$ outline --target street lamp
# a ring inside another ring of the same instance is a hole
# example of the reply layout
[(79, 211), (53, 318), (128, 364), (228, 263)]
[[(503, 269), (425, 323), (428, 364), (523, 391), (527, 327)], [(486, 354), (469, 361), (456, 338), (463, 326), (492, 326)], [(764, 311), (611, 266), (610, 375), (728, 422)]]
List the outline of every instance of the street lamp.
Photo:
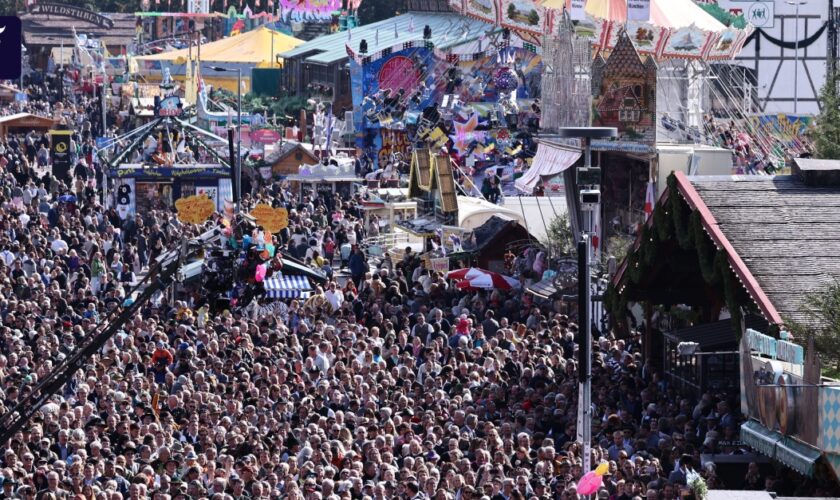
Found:
[(597, 237), (594, 214), (600, 211), (600, 197), (601, 171), (599, 167), (591, 167), (591, 143), (593, 139), (607, 139), (617, 136), (617, 129), (612, 127), (565, 127), (558, 130), (560, 138), (581, 138), (583, 147), (584, 164), (577, 172), (577, 186), (580, 190), (580, 213), (582, 221), (581, 239), (578, 243), (578, 293), (580, 346), (578, 364), (579, 385), (578, 432), (577, 438), (581, 443), (583, 450), (583, 473), (590, 472), (591, 422), (591, 383), (592, 357), (591, 353), (592, 337), (592, 316), (593, 308), (591, 292), (591, 267), (592, 254), (591, 237)]
[(799, 35), (799, 6), (807, 4), (807, 0), (787, 0), (785, 3), (789, 5), (795, 6), (795, 54), (794, 89), (794, 114), (798, 114), (798, 93), (799, 49), (800, 38)]
[(241, 124), (242, 126), (241, 113), (242, 108), (241, 97), (241, 68), (234, 69), (217, 66), (209, 66), (213, 71), (220, 72), (237, 72), (237, 78), (237, 145), (235, 169), (234, 189), (236, 194), (235, 212), (238, 214), (241, 206)]

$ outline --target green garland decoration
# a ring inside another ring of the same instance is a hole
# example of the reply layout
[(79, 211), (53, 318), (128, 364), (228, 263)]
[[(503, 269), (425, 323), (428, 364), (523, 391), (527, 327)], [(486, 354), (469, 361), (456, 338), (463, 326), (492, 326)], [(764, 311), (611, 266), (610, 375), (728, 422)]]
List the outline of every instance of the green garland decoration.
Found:
[(652, 230), (645, 224), (642, 228), (641, 232), (640, 257), (641, 262), (646, 266), (651, 266), (655, 263), (658, 243), (657, 238), (656, 231)]
[(639, 251), (637, 251), (632, 253), (629, 257), (628, 262), (628, 267), (629, 277), (632, 284), (639, 284), (643, 276), (645, 269), (640, 264), (640, 258)]
[[(740, 340), (741, 306), (750, 302), (750, 298), (743, 291), (729, 265), (728, 258), (724, 250), (718, 250), (703, 228), (700, 213), (689, 208), (687, 203), (679, 194), (675, 176), (671, 174), (666, 181), (670, 195), (665, 204), (656, 206), (653, 213), (653, 227), (642, 225), (639, 248), (629, 254), (627, 258), (627, 273), (630, 284), (638, 285), (656, 262), (659, 244), (670, 240), (675, 237), (680, 248), (684, 250), (695, 249), (703, 279), (709, 285), (722, 290), (725, 304), (731, 315), (734, 329)], [(626, 294), (620, 294), (611, 283), (605, 295), (607, 310), (612, 312), (614, 318), (621, 318), (622, 323), (626, 322), (625, 314), (627, 305)]]
[(722, 253), (717, 250), (709, 238), (705, 233), (699, 213), (696, 211), (691, 214), (691, 221), (698, 258), (699, 266), (704, 280), (712, 286), (718, 285), (720, 276), (716, 271), (715, 262), (717, 255)]
[[(736, 339), (740, 341), (741, 318), (742, 316), (739, 302), (737, 299), (737, 281), (728, 265), (728, 260), (725, 256), (720, 259), (716, 259), (716, 266), (722, 278), (725, 303), (730, 313), (733, 329), (736, 333)], [(720, 253), (723, 254), (722, 250)]]
[(671, 175), (668, 180), (669, 189), (672, 196), (669, 196), (669, 202), (672, 213), (672, 220), (674, 227), (674, 231), (679, 245), (682, 249), (687, 250), (691, 248), (693, 243), (692, 233), (689, 230), (689, 217), (687, 205), (679, 194), (676, 184), (676, 177)]
[(673, 221), (665, 205), (657, 205), (653, 213), (653, 225), (661, 242), (668, 241), (674, 237)]

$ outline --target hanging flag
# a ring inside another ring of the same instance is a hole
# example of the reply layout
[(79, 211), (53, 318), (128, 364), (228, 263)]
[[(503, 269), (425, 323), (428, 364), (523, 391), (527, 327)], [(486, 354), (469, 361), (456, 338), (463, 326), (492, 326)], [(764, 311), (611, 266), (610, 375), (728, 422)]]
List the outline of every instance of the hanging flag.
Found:
[(593, 219), (593, 231), (591, 241), (593, 248), (596, 253), (599, 251), (600, 243), (600, 210), (595, 210), (592, 215)]
[(375, 43), (378, 47), (379, 41), (379, 30), (377, 29), (375, 33)]
[(650, 0), (627, 0), (627, 19), (631, 21), (649, 21), (650, 17)]
[(350, 42), (352, 41), (352, 30), (353, 29), (349, 28), (347, 30), (347, 41)]
[(646, 219), (650, 217), (652, 214), (655, 203), (654, 184), (652, 180), (647, 183), (646, 197), (645, 200), (644, 211), (646, 215)]
[(395, 22), (394, 27), (394, 38), (397, 39), (399, 37), (397, 24)]
[(408, 31), (409, 33), (413, 33), (415, 28), (414, 27), (414, 22), (413, 17), (412, 15), (409, 19)]
[(571, 20), (576, 21), (581, 21), (586, 19), (585, 6), (586, 0), (571, 0), (571, 8), (569, 14)]

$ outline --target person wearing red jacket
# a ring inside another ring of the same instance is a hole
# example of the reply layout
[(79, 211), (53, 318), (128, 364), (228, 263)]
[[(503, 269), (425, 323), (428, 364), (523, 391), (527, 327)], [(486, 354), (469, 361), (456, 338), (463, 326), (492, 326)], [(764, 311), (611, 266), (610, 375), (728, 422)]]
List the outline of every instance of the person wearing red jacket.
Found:
[(165, 349), (163, 342), (158, 342), (156, 347), (157, 347), (152, 356), (152, 364), (156, 365), (160, 363), (164, 363), (166, 367), (170, 365), (174, 362), (174, 358), (169, 350)]

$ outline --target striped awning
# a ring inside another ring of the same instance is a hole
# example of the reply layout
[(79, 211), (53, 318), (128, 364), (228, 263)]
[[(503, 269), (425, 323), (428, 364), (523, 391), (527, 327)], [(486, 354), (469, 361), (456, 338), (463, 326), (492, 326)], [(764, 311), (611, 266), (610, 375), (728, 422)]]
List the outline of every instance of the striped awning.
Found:
[(777, 444), (783, 437), (782, 435), (766, 428), (757, 422), (751, 420), (741, 424), (740, 433), (741, 440), (755, 450), (764, 455), (771, 458), (775, 457)]
[(780, 462), (807, 476), (812, 477), (814, 472), (814, 466), (816, 462), (822, 454), (818, 449), (798, 441), (790, 437), (786, 436), (776, 444), (776, 450), (775, 459)]
[(308, 298), (311, 293), (312, 289), (308, 279), (304, 276), (292, 275), (283, 275), (285, 276), (273, 277), (265, 280), (264, 285), (266, 292), (266, 296), (270, 298)]

